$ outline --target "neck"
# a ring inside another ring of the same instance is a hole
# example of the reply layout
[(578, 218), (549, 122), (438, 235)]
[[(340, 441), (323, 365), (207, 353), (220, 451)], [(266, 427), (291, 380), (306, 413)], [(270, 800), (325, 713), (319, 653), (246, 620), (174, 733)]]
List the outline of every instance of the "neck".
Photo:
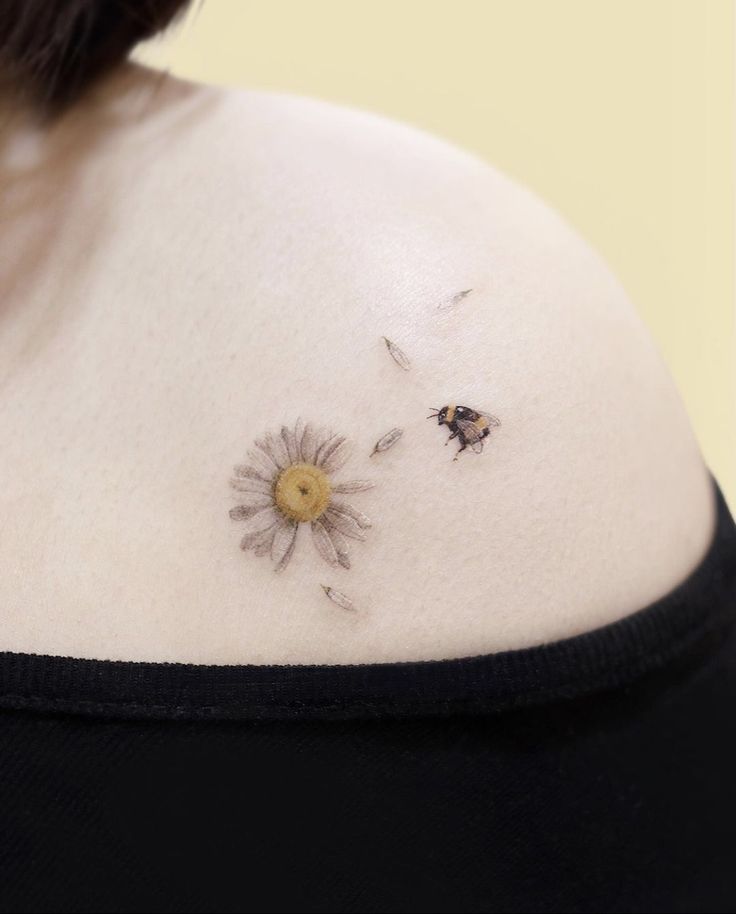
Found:
[(69, 273), (69, 259), (77, 257), (81, 237), (96, 242), (99, 201), (115, 176), (125, 170), (127, 160), (134, 157), (146, 134), (155, 133), (156, 113), (166, 106), (166, 98), (172, 94), (162, 88), (162, 74), (127, 63), (96, 84), (76, 105), (54, 117), (46, 116), (19, 97), (10, 87), (0, 88), (0, 218), (3, 224), (3, 253), (0, 259), (0, 388), (23, 362), (37, 334), (49, 322), (48, 303), (54, 301), (53, 316), (58, 325), (65, 312), (58, 299), (57, 276)]
[[(124, 126), (127, 119), (135, 119), (140, 115), (141, 103), (145, 103), (166, 75), (130, 62), (125, 62), (100, 79), (72, 106), (57, 112), (47, 111), (30, 99), (9, 79), (0, 75), (0, 144), (6, 144), (19, 136), (23, 137), (31, 133), (37, 138), (46, 137), (52, 140), (59, 135), (83, 131), (87, 125), (104, 119), (107, 127)], [(106, 114), (114, 117), (105, 118)]]

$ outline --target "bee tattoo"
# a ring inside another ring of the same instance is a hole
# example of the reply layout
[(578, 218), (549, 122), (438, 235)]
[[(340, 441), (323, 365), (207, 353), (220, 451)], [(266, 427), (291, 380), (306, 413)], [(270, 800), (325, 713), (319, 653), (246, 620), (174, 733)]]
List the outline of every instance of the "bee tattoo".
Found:
[(490, 435), (491, 428), (501, 426), (498, 418), (490, 414), (464, 406), (450, 404), (438, 409), (432, 408), (433, 412), (427, 419), (436, 418), (439, 425), (446, 425), (451, 432), (446, 444), (455, 438), (459, 439), (460, 446), (453, 460), (457, 460), (460, 453), (469, 446), (473, 452), (478, 454), (482, 452), (484, 439)]

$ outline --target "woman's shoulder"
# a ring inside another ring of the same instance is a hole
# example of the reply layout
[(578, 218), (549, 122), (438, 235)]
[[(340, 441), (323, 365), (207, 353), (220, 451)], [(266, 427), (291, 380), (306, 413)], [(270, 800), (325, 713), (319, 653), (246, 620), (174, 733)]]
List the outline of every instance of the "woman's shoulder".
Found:
[(19, 375), (15, 391), (25, 408), (5, 407), (0, 415), (13, 481), (5, 498), (0, 599), (9, 610), (1, 648), (83, 656), (203, 662), (353, 662), (459, 656), (533, 644), (577, 633), (623, 616), (670, 590), (697, 565), (711, 536), (713, 508), (709, 481), (676, 391), (623, 290), (588, 246), (537, 198), (480, 160), (413, 127), (327, 103), (271, 93), (216, 90), (172, 82), (137, 104), (137, 120), (118, 143), (103, 134), (84, 181), (67, 188), (64, 286), (71, 291), (37, 358)]

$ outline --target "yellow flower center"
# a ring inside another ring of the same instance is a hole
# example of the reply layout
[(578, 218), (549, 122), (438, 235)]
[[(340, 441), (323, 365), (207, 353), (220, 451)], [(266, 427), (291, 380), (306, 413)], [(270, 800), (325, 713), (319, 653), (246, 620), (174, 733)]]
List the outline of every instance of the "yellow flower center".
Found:
[(313, 464), (297, 463), (286, 468), (278, 476), (274, 490), (276, 505), (283, 515), (296, 522), (307, 522), (315, 520), (323, 513), (329, 504), (331, 487), (327, 474)]

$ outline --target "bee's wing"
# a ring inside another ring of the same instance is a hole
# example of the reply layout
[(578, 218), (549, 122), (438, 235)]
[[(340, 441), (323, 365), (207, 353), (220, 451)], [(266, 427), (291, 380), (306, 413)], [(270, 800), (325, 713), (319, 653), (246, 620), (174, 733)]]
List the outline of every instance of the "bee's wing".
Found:
[(476, 453), (481, 453), (483, 449), (482, 430), (478, 429), (473, 421), (461, 419), (457, 421), (457, 425), (467, 445)]
[(487, 419), (489, 427), (497, 427), (501, 425), (500, 420), (495, 416), (486, 412), (478, 411), (479, 415)]

